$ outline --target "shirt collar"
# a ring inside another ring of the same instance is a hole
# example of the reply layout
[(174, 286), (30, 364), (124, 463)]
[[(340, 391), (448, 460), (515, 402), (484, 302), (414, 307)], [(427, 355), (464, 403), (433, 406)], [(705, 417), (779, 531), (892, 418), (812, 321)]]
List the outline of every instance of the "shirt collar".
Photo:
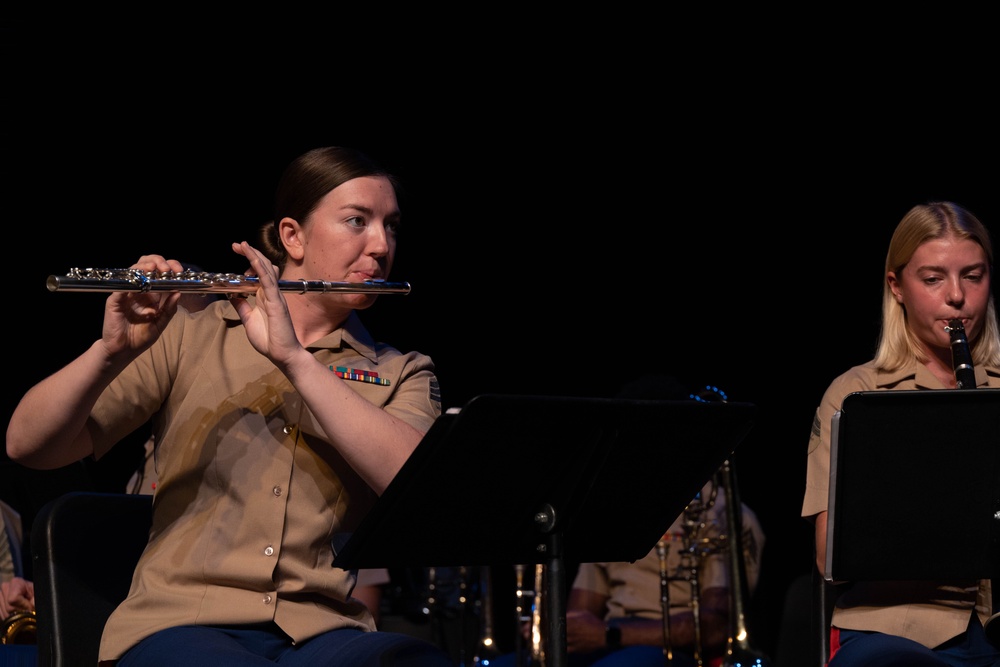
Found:
[(905, 380), (912, 380), (915, 386), (922, 389), (945, 389), (942, 384), (924, 365), (912, 359), (908, 364), (897, 370), (888, 372), (881, 369), (877, 371), (876, 380), (876, 386), (881, 389), (891, 389), (896, 387)]
[[(911, 360), (907, 365), (895, 371), (889, 372), (878, 370), (876, 377), (876, 386), (881, 389), (889, 389), (896, 388), (901, 381), (912, 380), (917, 389), (943, 389), (947, 388), (922, 364)], [(975, 373), (977, 386), (989, 386), (988, 369), (978, 364), (974, 369)]]
[[(308, 346), (309, 350), (325, 349), (338, 350), (346, 346), (354, 350), (373, 363), (377, 363), (377, 356), (374, 340), (362, 323), (356, 311), (352, 311), (343, 325), (325, 336), (315, 341)], [(224, 314), (224, 318), (229, 322), (239, 324), (240, 320), (235, 308), (230, 307)], [(251, 304), (255, 297), (248, 297)]]
[(310, 350), (321, 349), (341, 349), (345, 346), (349, 347), (357, 352), (373, 363), (377, 363), (377, 357), (374, 340), (362, 323), (356, 311), (352, 311), (343, 325), (329, 334), (312, 343), (309, 347)]

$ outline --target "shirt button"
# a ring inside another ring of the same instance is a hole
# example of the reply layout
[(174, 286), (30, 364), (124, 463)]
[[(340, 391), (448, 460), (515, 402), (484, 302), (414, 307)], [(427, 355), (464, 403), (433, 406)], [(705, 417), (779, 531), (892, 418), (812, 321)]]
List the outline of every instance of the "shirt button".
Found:
[(283, 433), (287, 435), (289, 435), (293, 432), (295, 428), (295, 424), (288, 424), (283, 427)]
[(274, 551), (273, 547), (269, 545), (264, 550), (264, 555), (269, 556), (273, 555)]
[(268, 605), (270, 604), (272, 600), (272, 596), (269, 594), (265, 594), (263, 598), (262, 599), (263, 604)]
[(275, 485), (272, 490), (273, 494), (277, 497), (280, 497), (282, 493), (282, 489), (279, 485)]

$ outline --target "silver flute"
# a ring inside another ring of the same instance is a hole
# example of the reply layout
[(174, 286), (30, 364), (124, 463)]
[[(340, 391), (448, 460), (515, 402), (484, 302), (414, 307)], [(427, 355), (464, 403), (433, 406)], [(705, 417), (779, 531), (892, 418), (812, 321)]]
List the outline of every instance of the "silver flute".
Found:
[[(47, 280), (48, 291), (99, 292), (170, 292), (243, 294), (255, 292), (259, 285), (258, 277), (232, 273), (216, 273), (188, 270), (177, 272), (142, 271), (135, 269), (115, 269), (73, 268), (65, 275), (50, 275)], [(317, 280), (278, 280), (278, 289), (283, 292), (327, 294), (342, 293), (407, 294), (411, 290), (409, 282), (391, 282), (376, 280), (360, 282), (336, 282)]]

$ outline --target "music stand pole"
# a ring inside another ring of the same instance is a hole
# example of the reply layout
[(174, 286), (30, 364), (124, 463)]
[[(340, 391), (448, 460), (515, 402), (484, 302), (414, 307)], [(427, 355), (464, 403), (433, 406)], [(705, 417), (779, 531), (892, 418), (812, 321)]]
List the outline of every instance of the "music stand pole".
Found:
[(563, 537), (557, 529), (556, 512), (552, 505), (547, 504), (535, 516), (535, 520), (541, 531), (547, 534), (545, 545), (546, 554), (545, 567), (545, 611), (548, 622), (548, 630), (545, 646), (548, 667), (565, 667), (567, 663), (566, 632), (566, 617), (565, 600), (567, 580), (565, 567)]

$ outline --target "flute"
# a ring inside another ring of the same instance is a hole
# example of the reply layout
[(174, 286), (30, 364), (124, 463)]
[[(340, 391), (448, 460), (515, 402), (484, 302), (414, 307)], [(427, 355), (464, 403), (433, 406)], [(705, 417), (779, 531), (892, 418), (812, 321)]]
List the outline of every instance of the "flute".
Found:
[[(48, 291), (101, 292), (169, 292), (237, 294), (252, 293), (259, 287), (257, 276), (231, 273), (216, 273), (188, 270), (180, 272), (143, 271), (135, 269), (86, 269), (72, 268), (66, 276), (50, 275), (47, 280)], [(336, 282), (317, 280), (278, 280), (278, 289), (283, 292), (327, 294), (340, 293), (408, 294), (411, 290), (409, 282), (390, 282), (378, 280), (359, 282)]]

